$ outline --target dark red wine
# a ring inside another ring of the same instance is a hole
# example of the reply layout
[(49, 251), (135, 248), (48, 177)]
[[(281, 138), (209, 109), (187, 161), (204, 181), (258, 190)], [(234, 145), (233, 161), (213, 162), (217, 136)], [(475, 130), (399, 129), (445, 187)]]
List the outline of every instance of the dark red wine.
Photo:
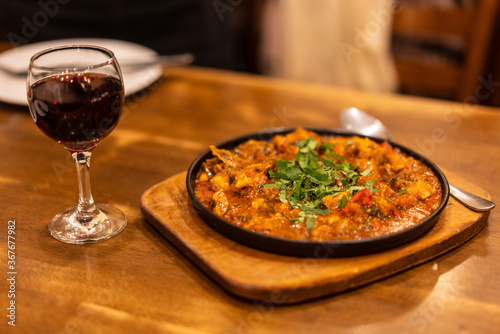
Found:
[(48, 136), (73, 151), (80, 151), (87, 150), (95, 146), (98, 142), (111, 133), (116, 126), (119, 119), (124, 101), (124, 91), (121, 81), (115, 77), (99, 73), (76, 73), (74, 74), (50, 76), (33, 84), (29, 89), (28, 96), (30, 111), (37, 126)]

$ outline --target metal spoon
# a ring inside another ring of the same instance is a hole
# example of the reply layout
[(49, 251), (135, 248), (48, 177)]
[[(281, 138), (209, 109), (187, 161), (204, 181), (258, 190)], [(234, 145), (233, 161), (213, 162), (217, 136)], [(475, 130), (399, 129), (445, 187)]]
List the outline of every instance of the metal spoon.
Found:
[[(370, 115), (356, 108), (350, 108), (343, 111), (340, 116), (340, 120), (342, 127), (352, 132), (387, 140), (391, 140), (391, 135), (389, 131), (381, 121)], [(470, 193), (449, 183), (451, 195), (467, 207), (475, 211), (487, 211), (492, 209), (495, 207), (495, 203)]]

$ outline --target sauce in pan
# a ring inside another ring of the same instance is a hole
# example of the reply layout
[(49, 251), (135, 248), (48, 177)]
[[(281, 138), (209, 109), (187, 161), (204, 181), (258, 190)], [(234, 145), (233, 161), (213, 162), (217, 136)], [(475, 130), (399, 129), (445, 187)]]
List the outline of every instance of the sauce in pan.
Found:
[(422, 221), (436, 210), (442, 199), (442, 191), (439, 181), (430, 168), (386, 142), (378, 143), (367, 138), (335, 136), (321, 136), (313, 132), (298, 128), (289, 134), (274, 136), (270, 142), (250, 140), (231, 150), (220, 149), (210, 146), (214, 157), (205, 161), (196, 178), (195, 193), (200, 202), (223, 219), (246, 229), (273, 236), (300, 240), (327, 241), (362, 239), (390, 234), (412, 226)]

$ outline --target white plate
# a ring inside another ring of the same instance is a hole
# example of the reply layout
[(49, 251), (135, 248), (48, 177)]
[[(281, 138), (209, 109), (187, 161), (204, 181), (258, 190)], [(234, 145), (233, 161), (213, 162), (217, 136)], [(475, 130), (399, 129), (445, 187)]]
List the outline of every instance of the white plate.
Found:
[[(8, 50), (0, 54), (0, 64), (15, 70), (23, 70), (28, 68), (30, 58), (36, 53), (42, 50), (57, 46), (75, 44), (95, 45), (104, 47), (113, 51), (119, 63), (125, 63), (128, 61), (145, 61), (159, 56), (155, 51), (144, 46), (129, 42), (116, 40), (102, 39), (86, 39), (65, 39), (29, 44)], [(0, 101), (18, 105), (27, 105), (26, 88), (26, 77), (15, 77), (0, 71)], [(161, 75), (162, 71), (160, 65), (154, 65), (140, 70), (126, 71), (126, 69), (122, 69), (123, 78), (124, 82), (125, 94), (129, 95), (147, 87), (158, 79)]]

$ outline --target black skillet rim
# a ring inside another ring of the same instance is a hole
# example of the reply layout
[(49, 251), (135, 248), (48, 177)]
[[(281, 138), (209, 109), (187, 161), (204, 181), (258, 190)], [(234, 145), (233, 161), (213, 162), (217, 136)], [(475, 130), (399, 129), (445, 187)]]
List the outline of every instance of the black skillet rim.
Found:
[[(210, 149), (205, 150), (193, 161), (188, 170), (186, 180), (186, 188), (198, 215), (213, 229), (224, 236), (237, 242), (253, 248), (272, 253), (290, 256), (320, 258), (360, 256), (380, 252), (401, 246), (418, 238), (424, 234), (435, 225), (440, 215), (446, 206), (449, 198), (449, 184), (443, 172), (431, 161), (419, 153), (399, 144), (387, 141), (394, 147), (422, 162), (432, 170), (440, 182), (442, 190), (442, 201), (436, 210), (427, 218), (418, 224), (400, 231), (387, 235), (356, 240), (323, 241), (323, 242), (291, 239), (266, 235), (261, 233), (245, 229), (229, 222), (216, 215), (202, 204), (194, 194), (194, 184), (196, 176), (203, 162), (213, 156)], [(272, 128), (239, 136), (217, 144), (216, 148), (231, 149), (244, 142), (251, 139), (262, 140), (270, 140), (274, 135), (289, 133), (297, 128)], [(340, 129), (334, 129), (307, 127), (306, 130), (314, 131), (320, 135), (337, 136), (360, 136), (354, 133)], [(368, 136), (361, 136), (369, 138), (379, 143), (385, 141), (380, 139)]]

